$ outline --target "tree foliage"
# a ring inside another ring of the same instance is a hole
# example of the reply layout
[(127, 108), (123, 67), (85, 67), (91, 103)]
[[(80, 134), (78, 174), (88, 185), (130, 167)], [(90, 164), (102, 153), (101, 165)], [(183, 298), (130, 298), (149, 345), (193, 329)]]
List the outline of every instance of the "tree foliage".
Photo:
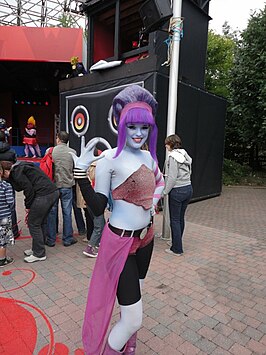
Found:
[(223, 35), (219, 35), (212, 31), (209, 31), (208, 43), (206, 77), (206, 89), (215, 94), (225, 97), (228, 101), (226, 124), (225, 149), (225, 157), (229, 159), (237, 161), (243, 164), (247, 162), (253, 167), (259, 167), (258, 158), (260, 154), (265, 156), (266, 152), (266, 81), (266, 76), (265, 72), (266, 64), (266, 51), (265, 44), (266, 22), (266, 8), (252, 14), (249, 20), (247, 28), (240, 33), (236, 32), (232, 32), (227, 22), (223, 27)]
[(59, 22), (58, 27), (73, 28), (75, 27), (75, 23), (74, 19), (71, 15), (70, 13), (63, 12), (61, 16), (60, 16), (58, 20)]
[(265, 75), (266, 60), (265, 37), (266, 29), (266, 7), (258, 13), (252, 14), (247, 27), (241, 34), (241, 38), (236, 49), (234, 63), (231, 72), (230, 95), (230, 106), (232, 114), (229, 124), (231, 129), (231, 133), (237, 133), (239, 140), (239, 144), (245, 147), (249, 150), (250, 156), (250, 160), (257, 160), (259, 152), (265, 150), (266, 132), (266, 73)]
[[(208, 36), (207, 63), (206, 68), (205, 85), (207, 90), (217, 95), (222, 96), (226, 98), (229, 97), (230, 71), (233, 65), (234, 52), (236, 45), (235, 41), (228, 31), (228, 35), (220, 35), (215, 33), (214, 31), (210, 30)], [(229, 27), (226, 27), (227, 32)]]

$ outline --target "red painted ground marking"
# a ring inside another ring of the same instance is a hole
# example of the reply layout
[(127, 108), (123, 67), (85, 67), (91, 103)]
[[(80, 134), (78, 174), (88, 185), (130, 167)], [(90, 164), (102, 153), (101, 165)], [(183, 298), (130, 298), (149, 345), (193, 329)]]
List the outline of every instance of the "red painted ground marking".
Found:
[(35, 272), (31, 270), (27, 269), (23, 269), (17, 268), (18, 269), (13, 269), (6, 271), (1, 274), (4, 276), (8, 276), (12, 274), (12, 272), (19, 270), (20, 271), (26, 271), (31, 273), (32, 275), (31, 279), (27, 282), (26, 283), (19, 286), (15, 288), (6, 290), (4, 291), (0, 291), (0, 294), (8, 292), (11, 292), (18, 289), (22, 288), (26, 286), (33, 281), (33, 280), (36, 276)]
[[(54, 335), (52, 327), (46, 315), (38, 308), (26, 302), (14, 299), (0, 297), (0, 324), (4, 325), (1, 329), (0, 350), (0, 354), (15, 354), (19, 352), (24, 355), (30, 355), (34, 354), (37, 339), (38, 331), (35, 319), (31, 312), (20, 305), (23, 305), (28, 307), (39, 313), (44, 320), (49, 330), (50, 336), (50, 343), (41, 349), (38, 355), (69, 355), (69, 350), (67, 346), (61, 343), (54, 343)], [(30, 272), (32, 276), (28, 282), (18, 287), (0, 292), (1, 293), (11, 292), (20, 288), (27, 286), (35, 278), (36, 274), (32, 270), (26, 269), (21, 269), (17, 269), (7, 270), (2, 273), (2, 276), (7, 276), (12, 275), (13, 272), (17, 270)], [(76, 349), (74, 353), (76, 355), (85, 355), (83, 349)]]
[[(18, 240), (30, 239), (33, 237), (29, 236), (20, 236), (17, 238), (15, 239)], [(56, 240), (57, 244), (59, 242), (61, 242), (61, 240), (57, 235)]]
[(2, 324), (1, 331), (1, 347), (3, 350), (3, 354), (14, 354), (18, 353), (18, 349), (20, 354), (27, 355), (33, 355), (36, 344), (37, 336), (37, 331), (36, 322), (33, 316), (29, 311), (22, 307), (17, 304), (16, 300), (13, 300), (4, 298), (0, 298), (0, 324)]
[[(31, 308), (41, 315), (45, 322), (49, 330), (50, 336), (50, 343), (48, 346), (47, 351), (44, 355), (52, 355), (54, 346), (54, 336), (52, 327), (47, 317), (41, 310), (34, 306), (26, 302), (21, 301), (13, 299), (0, 298), (0, 320), (1, 322), (5, 320), (7, 324), (9, 323), (12, 328), (12, 332), (9, 332), (9, 336), (11, 340), (5, 335), (3, 338), (4, 343), (1, 344), (1, 347), (8, 347), (6, 354), (15, 354), (18, 352), (12, 350), (15, 342), (16, 346), (16, 349), (24, 349), (20, 353), (24, 355), (31, 355), (34, 353), (34, 349), (36, 345), (37, 334), (37, 330), (36, 323), (34, 318), (30, 312), (24, 308), (18, 305), (19, 304), (25, 305)], [(28, 352), (26, 347), (30, 348), (30, 352)], [(29, 318), (31, 323), (27, 324)], [(23, 330), (23, 335), (21, 336), (20, 334)], [(13, 335), (18, 333), (18, 337)], [(9, 339), (7, 344), (5, 339)], [(16, 311), (12, 311), (13, 308)], [(2, 343), (2, 336), (1, 341)]]
[(20, 237), (16, 238), (16, 240), (20, 240), (33, 238), (30, 236), (18, 236)]
[[(54, 347), (53, 355), (69, 355), (69, 350), (67, 346), (61, 343), (56, 343)], [(48, 345), (43, 348), (43, 350), (42, 348), (38, 354), (39, 355), (46, 355), (49, 345)]]

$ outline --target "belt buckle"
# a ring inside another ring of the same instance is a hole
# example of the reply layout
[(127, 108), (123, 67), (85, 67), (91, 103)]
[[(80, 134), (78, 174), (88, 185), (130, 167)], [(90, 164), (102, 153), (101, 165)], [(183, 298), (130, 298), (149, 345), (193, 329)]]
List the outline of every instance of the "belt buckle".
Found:
[(146, 226), (141, 232), (139, 237), (141, 240), (144, 239), (147, 233), (148, 229)]

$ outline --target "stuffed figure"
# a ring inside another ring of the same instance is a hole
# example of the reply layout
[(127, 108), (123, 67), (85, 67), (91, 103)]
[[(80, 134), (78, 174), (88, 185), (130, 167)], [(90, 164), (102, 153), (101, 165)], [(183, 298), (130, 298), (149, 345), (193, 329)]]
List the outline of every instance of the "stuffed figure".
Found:
[(71, 78), (75, 77), (82, 76), (85, 74), (87, 74), (87, 72), (84, 67), (82, 63), (79, 62), (79, 57), (75, 56), (73, 57), (72, 57), (70, 61), (72, 69), (72, 73), (71, 74), (67, 74), (66, 78)]
[(29, 157), (29, 152), (31, 152), (32, 156), (32, 158), (36, 158), (36, 155), (35, 150), (37, 153), (38, 157), (41, 157), (41, 153), (40, 148), (37, 142), (36, 135), (36, 124), (35, 120), (33, 116), (31, 116), (28, 120), (26, 125), (25, 130), (23, 141), (23, 143), (25, 146), (24, 153), (25, 151), (25, 157)]

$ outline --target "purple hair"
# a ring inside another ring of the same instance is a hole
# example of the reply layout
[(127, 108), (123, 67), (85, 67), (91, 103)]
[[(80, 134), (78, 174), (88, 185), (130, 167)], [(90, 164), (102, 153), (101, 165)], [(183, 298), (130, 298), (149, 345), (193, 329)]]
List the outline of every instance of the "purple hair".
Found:
[[(114, 98), (113, 103), (113, 112), (117, 122), (118, 122), (118, 134), (117, 149), (116, 153), (114, 157), (115, 158), (119, 155), (124, 147), (126, 140), (126, 126), (128, 123), (143, 124), (148, 124), (150, 127), (149, 138), (148, 146), (149, 144), (149, 150), (153, 159), (157, 162), (156, 150), (158, 130), (155, 121), (154, 117), (156, 113), (157, 106), (157, 102), (150, 92), (143, 88), (137, 85), (131, 85), (123, 90)], [(136, 107), (132, 107), (123, 114), (123, 110), (126, 105), (132, 103), (138, 103), (143, 102), (147, 104), (149, 108), (140, 107), (139, 108), (137, 104)]]

